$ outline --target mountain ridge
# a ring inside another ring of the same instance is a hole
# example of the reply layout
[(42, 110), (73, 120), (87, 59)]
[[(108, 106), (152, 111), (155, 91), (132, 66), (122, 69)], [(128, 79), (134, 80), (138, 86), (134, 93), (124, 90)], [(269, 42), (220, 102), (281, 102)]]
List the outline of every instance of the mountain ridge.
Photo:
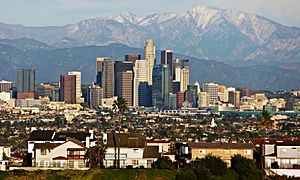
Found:
[(255, 60), (266, 61), (277, 61), (290, 62), (299, 61), (300, 57), (300, 28), (284, 26), (262, 16), (250, 14), (245, 12), (234, 10), (228, 10), (212, 7), (203, 7), (199, 6), (187, 11), (176, 13), (168, 13), (154, 14), (146, 16), (141, 16), (128, 12), (121, 13), (111, 16), (82, 20), (75, 24), (60, 26), (30, 27), (19, 25), (12, 25), (0, 24), (0, 39), (12, 39), (24, 37), (40, 41), (57, 48), (64, 47), (70, 47), (92, 45), (108, 45), (112, 43), (119, 43), (138, 48), (142, 48), (146, 39), (153, 39), (159, 49), (172, 49), (181, 54), (192, 56), (202, 59), (213, 59), (225, 62), (234, 60), (249, 61)]
[[(96, 57), (104, 56), (113, 57), (114, 60), (123, 60), (125, 54), (143, 54), (143, 49), (130, 47), (122, 44), (114, 43), (107, 46), (97, 46), (93, 45), (89, 46), (66, 48), (61, 48), (57, 49), (53, 48), (46, 49), (33, 46), (39, 42), (23, 39), (27, 43), (31, 42), (34, 45), (28, 44), (24, 48), (22, 39), (11, 43), (9, 45), (0, 43), (0, 71), (0, 79), (16, 81), (17, 68), (36, 68), (37, 82), (42, 82), (59, 81), (59, 75), (72, 71), (82, 71), (82, 83), (90, 84), (95, 81), (95, 61)], [(241, 87), (248, 87), (255, 90), (288, 90), (300, 88), (300, 70), (294, 67), (300, 64), (291, 64), (291, 68), (288, 64), (280, 65), (267, 63), (261, 64), (244, 64), (237, 67), (213, 60), (204, 60), (175, 53), (173, 58), (186, 59), (190, 59), (191, 79), (191, 83), (198, 81), (202, 83), (209, 82), (214, 82), (228, 86)], [(160, 62), (159, 50), (157, 50), (157, 62)]]

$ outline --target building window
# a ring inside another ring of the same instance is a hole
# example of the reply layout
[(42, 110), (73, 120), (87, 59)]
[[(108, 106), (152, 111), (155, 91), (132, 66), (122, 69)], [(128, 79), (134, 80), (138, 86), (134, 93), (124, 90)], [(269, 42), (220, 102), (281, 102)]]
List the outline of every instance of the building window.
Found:
[(47, 155), (47, 150), (45, 149), (41, 149), (40, 153), (41, 151), (41, 155)]
[(132, 164), (133, 166), (137, 166), (138, 164), (138, 160), (132, 160)]
[(244, 155), (251, 155), (251, 150), (244, 150)]
[(291, 159), (290, 162), (291, 160), (291, 164), (297, 164), (297, 160), (295, 159)]
[(69, 161), (69, 168), (74, 168), (74, 161)]
[(199, 150), (199, 154), (206, 154), (206, 150)]

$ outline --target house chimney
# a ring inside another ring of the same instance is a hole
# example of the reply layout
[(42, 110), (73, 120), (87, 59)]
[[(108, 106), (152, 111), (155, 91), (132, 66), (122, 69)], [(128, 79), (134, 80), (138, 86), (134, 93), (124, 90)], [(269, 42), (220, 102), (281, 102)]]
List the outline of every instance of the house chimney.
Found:
[(107, 133), (103, 133), (103, 143), (106, 144), (107, 142)]
[(85, 144), (86, 142), (86, 147), (89, 148), (90, 146), (90, 137), (88, 136), (86, 136), (86, 140)]
[(163, 147), (161, 143), (159, 143), (159, 148), (158, 152), (161, 153), (163, 152)]
[(92, 129), (90, 130), (89, 131), (90, 135), (90, 139), (94, 139), (94, 130)]

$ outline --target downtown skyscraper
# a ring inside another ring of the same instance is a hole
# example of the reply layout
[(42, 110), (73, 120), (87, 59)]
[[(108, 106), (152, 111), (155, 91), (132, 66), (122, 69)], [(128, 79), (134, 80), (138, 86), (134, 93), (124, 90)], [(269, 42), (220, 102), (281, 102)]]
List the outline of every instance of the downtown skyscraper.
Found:
[(114, 63), (112, 58), (103, 57), (99, 57), (97, 58), (96, 59), (96, 82), (103, 90), (103, 98), (112, 98), (114, 95), (115, 90), (114, 87), (114, 80), (115, 82), (114, 75)]
[(147, 61), (145, 60), (136, 60), (134, 70), (134, 79), (133, 98), (133, 106), (136, 107), (140, 106), (145, 102), (147, 97), (143, 97), (143, 92), (144, 94), (147, 90), (148, 82), (148, 70)]
[(167, 65), (158, 64), (154, 66), (153, 71), (153, 76), (152, 95), (152, 105), (158, 108), (168, 108), (169, 106), (169, 100), (170, 90), (169, 81), (170, 83), (169, 66)]
[(156, 46), (155, 48), (154, 43), (152, 39), (146, 41), (146, 45), (144, 49), (144, 56), (147, 63), (147, 71), (148, 75), (147, 76), (149, 85), (152, 85), (152, 75), (153, 67), (155, 63), (156, 59)]
[(75, 104), (77, 103), (76, 98), (76, 79), (77, 79), (76, 75), (72, 75), (66, 74), (60, 76), (60, 101), (63, 101), (68, 104)]
[(18, 69), (17, 78), (17, 98), (19, 99), (34, 98), (35, 96), (35, 69)]

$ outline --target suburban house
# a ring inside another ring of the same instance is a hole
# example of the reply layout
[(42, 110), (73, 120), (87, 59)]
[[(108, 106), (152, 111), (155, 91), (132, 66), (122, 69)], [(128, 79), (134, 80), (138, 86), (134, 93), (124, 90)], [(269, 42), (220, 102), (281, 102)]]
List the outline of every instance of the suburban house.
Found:
[(88, 132), (56, 132), (53, 130), (33, 130), (30, 135), (28, 141), (28, 150), (27, 152), (32, 154), (33, 155), (34, 151), (33, 151), (35, 144), (46, 143), (63, 143), (66, 141), (67, 137), (70, 137), (74, 139), (78, 140), (82, 143), (86, 145), (86, 147), (94, 146), (96, 142), (96, 138), (95, 138), (93, 130), (91, 130)]
[[(104, 164), (105, 167), (111, 167), (114, 165), (115, 157), (115, 152), (118, 160), (118, 147), (120, 147), (120, 168), (124, 168), (128, 166), (132, 166), (134, 168), (138, 167), (151, 168), (152, 163), (157, 160), (157, 158), (161, 157), (162, 152), (159, 146), (147, 146), (146, 141), (146, 137), (137, 133), (109, 133), (103, 135), (103, 139), (106, 143), (107, 147)], [(114, 150), (116, 145), (116, 151)]]
[(279, 166), (279, 168), (298, 168), (299, 170), (300, 164), (300, 142), (278, 142), (274, 144), (270, 144), (266, 143), (265, 146), (266, 151), (265, 152), (265, 167), (270, 168), (271, 168), (272, 163), (277, 162)]
[(28, 141), (28, 148), (27, 152), (29, 157), (32, 161), (28, 166), (47, 167), (53, 167), (76, 168), (80, 168), (85, 167), (84, 156), (86, 149), (90, 147), (95, 145), (96, 141), (93, 131), (85, 132), (56, 132), (53, 130), (33, 130), (30, 135)]
[(210, 142), (191, 142), (184, 144), (182, 143), (179, 147), (179, 157), (184, 157), (189, 160), (194, 160), (198, 158), (200, 159), (210, 154), (216, 156), (218, 156), (230, 166), (231, 162), (231, 157), (237, 154), (241, 155), (249, 159), (253, 159), (253, 151), (255, 148), (253, 144), (247, 143), (230, 143)]
[(86, 164), (84, 158), (85, 153), (87, 149), (85, 145), (81, 142), (78, 140), (68, 137), (67, 137), (64, 143), (51, 143), (47, 142), (43, 143), (38, 143), (34, 144), (34, 150), (33, 148), (34, 154), (33, 163), (35, 167), (48, 167), (69, 168), (85, 168)]
[(260, 158), (264, 151), (264, 160), (265, 166), (266, 168), (270, 168), (272, 167), (272, 163), (277, 162), (279, 166), (279, 168), (299, 168), (300, 164), (300, 139), (298, 138), (264, 138), (266, 139), (260, 138), (252, 138), (248, 139), (245, 139), (246, 142), (250, 142), (252, 143), (257, 147), (259, 154), (257, 158)]

